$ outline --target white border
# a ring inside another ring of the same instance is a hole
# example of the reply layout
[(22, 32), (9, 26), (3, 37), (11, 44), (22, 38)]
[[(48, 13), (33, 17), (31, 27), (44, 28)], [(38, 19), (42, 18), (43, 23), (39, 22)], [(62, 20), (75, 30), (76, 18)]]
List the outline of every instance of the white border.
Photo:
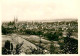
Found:
[[(51, 55), (56, 56), (80, 56), (80, 36), (79, 38), (80, 34), (80, 28), (79, 30), (80, 26), (80, 17), (78, 17), (78, 54), (43, 54), (47, 56), (53, 56)], [(2, 18), (1, 15), (1, 2), (0, 3), (0, 56), (2, 56), (1, 51), (2, 43), (1, 30), (1, 23), (2, 25), (1, 18)], [(36, 56), (34, 54), (30, 56)], [(14, 56), (13, 55), (9, 55), (8, 56)], [(24, 55), (20, 55), (21, 56), (26, 56)], [(42, 56), (44, 55), (40, 55), (38, 56)], [(7, 56), (7, 55), (5, 55), (3, 56)], [(15, 56), (17, 56), (19, 55), (16, 55)], [(31, 55), (26, 55), (29, 56)], [(80, 11), (80, 8), (79, 9)], [(79, 14), (80, 12), (78, 13)], [(1, 0), (0, 0), (0, 1), (1, 1)], [(80, 1), (80, 0), (79, 0), (79, 1)], [(78, 15), (78, 16), (79, 16), (79, 15)]]

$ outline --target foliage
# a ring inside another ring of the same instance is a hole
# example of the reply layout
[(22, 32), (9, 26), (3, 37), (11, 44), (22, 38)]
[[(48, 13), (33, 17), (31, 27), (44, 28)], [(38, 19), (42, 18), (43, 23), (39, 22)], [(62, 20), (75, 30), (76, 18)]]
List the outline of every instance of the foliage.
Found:
[(15, 28), (8, 28), (10, 27), (6, 28), (3, 26), (2, 27), (2, 34), (5, 34), (3, 35), (14, 33)]
[[(17, 44), (15, 50), (13, 49), (14, 47), (13, 48), (13, 43), (11, 43), (8, 39), (6, 42), (5, 40), (5, 44), (3, 48), (2, 46), (2, 53), (3, 55), (8, 54), (6, 55), (13, 54), (20, 54), (20, 51), (23, 44), (23, 42), (19, 44)], [(13, 50), (14, 50), (14, 51), (13, 52)]]
[(20, 51), (23, 44), (23, 42), (21, 43), (16, 45), (15, 51), (16, 50), (15, 54), (20, 54)]
[(49, 39), (47, 40), (53, 41), (51, 40), (56, 41), (58, 41), (58, 37), (63, 35), (62, 34), (61, 32), (53, 32), (55, 33), (50, 32), (48, 33), (45, 34), (45, 36)]
[(2, 54), (12, 54), (13, 46), (12, 42), (11, 44), (9, 40), (8, 39), (5, 43), (5, 44), (2, 50)]
[(55, 48), (52, 42), (51, 41), (50, 48), (50, 54), (54, 54), (55, 52), (55, 50), (54, 52)]
[(36, 35), (42, 35), (43, 34), (42, 31), (38, 30), (34, 31), (34, 30), (27, 29), (26, 31), (25, 29), (25, 34)]
[(73, 53), (77, 54), (78, 52), (78, 40), (71, 38), (65, 37), (64, 42), (65, 40), (64, 44), (65, 42), (64, 49), (64, 53), (75, 54)]
[(7, 34), (6, 30), (2, 25), (2, 34)]

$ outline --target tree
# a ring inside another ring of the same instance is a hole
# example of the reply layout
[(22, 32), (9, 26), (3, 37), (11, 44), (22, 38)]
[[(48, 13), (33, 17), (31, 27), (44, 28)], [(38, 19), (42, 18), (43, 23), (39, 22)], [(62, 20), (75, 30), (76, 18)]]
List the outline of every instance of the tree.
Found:
[(2, 54), (12, 54), (13, 46), (13, 44), (8, 40), (4, 42), (6, 43), (5, 44), (2, 50)]
[(64, 50), (63, 48), (64, 52), (64, 53), (75, 54), (79, 53), (78, 52), (78, 40), (71, 38), (70, 37), (72, 33), (72, 31), (69, 31), (67, 35), (68, 36), (64, 38)]

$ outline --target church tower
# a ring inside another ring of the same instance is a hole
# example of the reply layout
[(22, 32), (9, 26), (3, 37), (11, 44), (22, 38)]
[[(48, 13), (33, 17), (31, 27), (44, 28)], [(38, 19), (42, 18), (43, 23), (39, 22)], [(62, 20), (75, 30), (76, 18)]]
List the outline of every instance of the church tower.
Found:
[(18, 18), (16, 17), (14, 17), (14, 25), (16, 29), (16, 33), (17, 32), (18, 26)]
[(16, 17), (14, 17), (14, 23), (17, 24), (18, 22), (18, 18)]

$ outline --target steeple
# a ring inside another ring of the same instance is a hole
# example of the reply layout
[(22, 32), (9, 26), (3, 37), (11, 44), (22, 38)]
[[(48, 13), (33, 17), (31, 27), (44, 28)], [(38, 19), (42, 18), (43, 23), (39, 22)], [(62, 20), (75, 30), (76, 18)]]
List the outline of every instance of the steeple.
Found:
[(18, 22), (18, 18), (16, 17), (14, 17), (14, 25), (16, 29), (16, 33), (17, 32), (18, 24), (17, 25)]
[(16, 24), (18, 22), (18, 18), (16, 17), (14, 17), (14, 23)]

